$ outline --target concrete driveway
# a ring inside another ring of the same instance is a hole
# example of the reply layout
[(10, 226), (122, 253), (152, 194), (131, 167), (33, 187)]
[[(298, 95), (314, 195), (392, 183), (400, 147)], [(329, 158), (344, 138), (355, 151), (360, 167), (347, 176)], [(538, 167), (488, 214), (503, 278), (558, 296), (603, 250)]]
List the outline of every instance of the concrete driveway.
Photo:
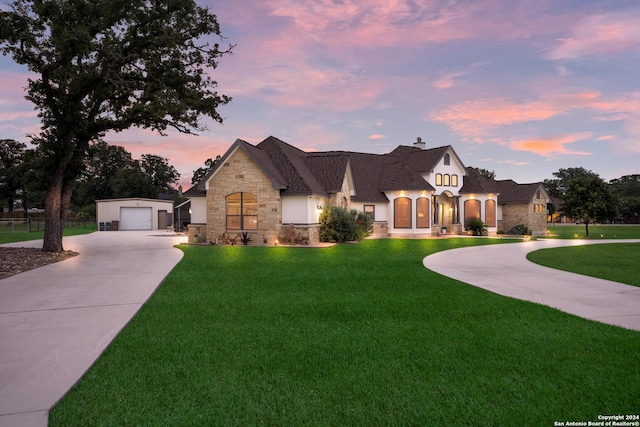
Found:
[(438, 273), (475, 286), (483, 288), (498, 294), (547, 305), (581, 317), (609, 324), (640, 331), (640, 287), (633, 286), (540, 266), (527, 260), (525, 254), (539, 249), (594, 244), (640, 242), (640, 240), (560, 240), (548, 239), (509, 244), (480, 246), (454, 249), (436, 253), (426, 257), (423, 261), (425, 267)]
[[(127, 231), (123, 232), (96, 232), (88, 235), (64, 237), (64, 249), (80, 252), (76, 257), (0, 280), (0, 426), (47, 426), (48, 411), (70, 390), (153, 293), (165, 277), (182, 258), (182, 252), (172, 246), (186, 241), (186, 237), (160, 231), (154, 232)], [(41, 240), (3, 245), (18, 247), (41, 247)]]

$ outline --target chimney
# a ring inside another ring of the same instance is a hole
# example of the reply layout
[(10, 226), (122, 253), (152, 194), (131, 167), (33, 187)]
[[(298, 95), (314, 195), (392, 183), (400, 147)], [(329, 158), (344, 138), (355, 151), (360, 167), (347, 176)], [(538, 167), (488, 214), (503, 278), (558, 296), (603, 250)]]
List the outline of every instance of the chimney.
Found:
[(427, 149), (426, 148), (426, 143), (422, 141), (421, 137), (417, 137), (417, 141), (413, 144), (414, 146), (419, 148), (423, 150)]

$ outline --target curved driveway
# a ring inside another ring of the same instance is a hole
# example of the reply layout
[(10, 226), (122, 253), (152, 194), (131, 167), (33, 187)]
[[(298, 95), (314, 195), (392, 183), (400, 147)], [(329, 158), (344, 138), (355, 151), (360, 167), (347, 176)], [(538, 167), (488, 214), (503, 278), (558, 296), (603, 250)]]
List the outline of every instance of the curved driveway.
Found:
[[(80, 252), (78, 256), (0, 280), (0, 426), (47, 426), (48, 412), (81, 377), (153, 293), (165, 277), (182, 258), (183, 252), (172, 246), (186, 241), (186, 237), (160, 231), (154, 232), (127, 231), (123, 232), (97, 232), (87, 235), (64, 237), (64, 249)], [(3, 245), (18, 247), (41, 247), (41, 240)]]
[(526, 253), (540, 249), (591, 244), (640, 242), (640, 240), (561, 240), (549, 239), (505, 244), (479, 246), (455, 249), (439, 252), (426, 257), (423, 261), (425, 267), (438, 273), (493, 292), (502, 295), (542, 304), (582, 317), (613, 325), (640, 331), (640, 287), (632, 286), (541, 266), (526, 260)]

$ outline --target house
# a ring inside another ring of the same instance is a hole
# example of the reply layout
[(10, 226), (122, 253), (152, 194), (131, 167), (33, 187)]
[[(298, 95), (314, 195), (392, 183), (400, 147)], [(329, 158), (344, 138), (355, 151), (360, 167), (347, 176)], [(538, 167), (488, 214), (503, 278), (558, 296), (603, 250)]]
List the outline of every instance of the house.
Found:
[(474, 169), (466, 167), (451, 146), (428, 148), (420, 138), (411, 146), (399, 146), (388, 154), (372, 154), (344, 151), (306, 152), (271, 136), (256, 145), (238, 139), (200, 182), (183, 194), (191, 200), (192, 218), (188, 230), (190, 242), (195, 234), (209, 242), (215, 242), (229, 235), (248, 233), (254, 243), (276, 244), (285, 227), (290, 227), (307, 242), (319, 242), (319, 217), (325, 205), (334, 205), (365, 212), (374, 219), (374, 235), (393, 237), (420, 237), (435, 236), (445, 233), (463, 233), (466, 221), (477, 217), (487, 224), (489, 233), (497, 233), (500, 219), (504, 222), (504, 206), (499, 203), (499, 183), (480, 176)]

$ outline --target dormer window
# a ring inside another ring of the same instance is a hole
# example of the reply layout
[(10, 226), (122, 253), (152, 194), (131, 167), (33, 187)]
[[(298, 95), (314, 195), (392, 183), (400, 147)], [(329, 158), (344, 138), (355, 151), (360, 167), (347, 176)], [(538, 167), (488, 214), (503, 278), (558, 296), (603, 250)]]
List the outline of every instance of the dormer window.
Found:
[(450, 165), (450, 154), (445, 152), (443, 160), (444, 161), (444, 165)]

